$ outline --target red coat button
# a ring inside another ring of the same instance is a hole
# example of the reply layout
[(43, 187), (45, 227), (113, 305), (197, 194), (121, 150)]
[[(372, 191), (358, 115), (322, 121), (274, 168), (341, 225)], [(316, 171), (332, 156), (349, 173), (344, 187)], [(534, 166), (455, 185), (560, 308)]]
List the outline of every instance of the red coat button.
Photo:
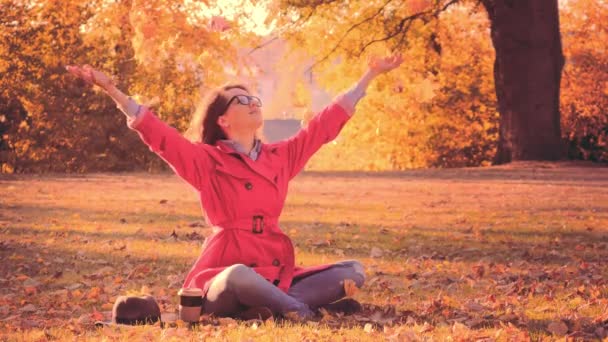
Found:
[(245, 182), (245, 187), (247, 190), (251, 190), (253, 187), (252, 183), (248, 182), (246, 184)]
[(272, 263), (273, 266), (278, 266), (280, 265), (280, 261), (278, 259), (274, 259)]

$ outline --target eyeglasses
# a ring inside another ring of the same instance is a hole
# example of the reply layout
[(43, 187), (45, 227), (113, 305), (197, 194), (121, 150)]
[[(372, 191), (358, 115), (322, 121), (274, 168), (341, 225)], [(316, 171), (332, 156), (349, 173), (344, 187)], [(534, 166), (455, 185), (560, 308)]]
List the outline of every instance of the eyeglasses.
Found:
[(259, 107), (263, 106), (261, 101), (258, 97), (254, 96), (246, 95), (236, 95), (231, 98), (227, 103), (224, 112), (228, 109), (232, 102), (236, 99), (237, 103), (243, 105), (247, 105), (247, 106), (253, 103), (255, 106)]

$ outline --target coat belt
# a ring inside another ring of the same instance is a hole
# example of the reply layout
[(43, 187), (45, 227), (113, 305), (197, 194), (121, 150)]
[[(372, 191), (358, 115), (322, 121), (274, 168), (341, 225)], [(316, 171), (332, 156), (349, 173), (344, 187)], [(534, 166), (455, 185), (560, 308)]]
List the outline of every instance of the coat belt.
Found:
[(255, 215), (248, 218), (241, 218), (234, 220), (226, 221), (216, 225), (214, 228), (217, 229), (235, 229), (249, 231), (255, 234), (278, 233), (283, 233), (280, 229), (278, 223), (278, 217), (267, 217), (260, 215)]

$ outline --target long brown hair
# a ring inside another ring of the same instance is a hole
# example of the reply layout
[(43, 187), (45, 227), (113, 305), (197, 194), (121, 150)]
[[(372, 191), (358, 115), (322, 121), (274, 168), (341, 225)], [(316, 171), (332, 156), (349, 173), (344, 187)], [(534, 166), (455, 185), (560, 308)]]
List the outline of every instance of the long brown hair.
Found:
[(227, 138), (224, 131), (217, 122), (219, 117), (225, 113), (227, 103), (229, 100), (224, 92), (233, 89), (241, 89), (249, 92), (248, 88), (241, 84), (227, 84), (209, 92), (198, 105), (192, 117), (189, 127), (184, 135), (191, 141), (213, 145), (219, 140)]

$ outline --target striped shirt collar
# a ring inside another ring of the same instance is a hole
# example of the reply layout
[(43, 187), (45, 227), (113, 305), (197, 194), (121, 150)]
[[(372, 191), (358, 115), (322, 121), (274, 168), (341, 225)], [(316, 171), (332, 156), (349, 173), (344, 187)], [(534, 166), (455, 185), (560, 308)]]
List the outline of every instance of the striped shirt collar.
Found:
[(261, 150), (262, 144), (260, 139), (255, 139), (254, 141), (254, 145), (251, 151), (246, 151), (246, 150), (241, 144), (236, 141), (229, 139), (222, 139), (220, 141), (226, 144), (231, 147), (236, 151), (240, 153), (244, 154), (251, 158), (254, 161), (258, 159)]

